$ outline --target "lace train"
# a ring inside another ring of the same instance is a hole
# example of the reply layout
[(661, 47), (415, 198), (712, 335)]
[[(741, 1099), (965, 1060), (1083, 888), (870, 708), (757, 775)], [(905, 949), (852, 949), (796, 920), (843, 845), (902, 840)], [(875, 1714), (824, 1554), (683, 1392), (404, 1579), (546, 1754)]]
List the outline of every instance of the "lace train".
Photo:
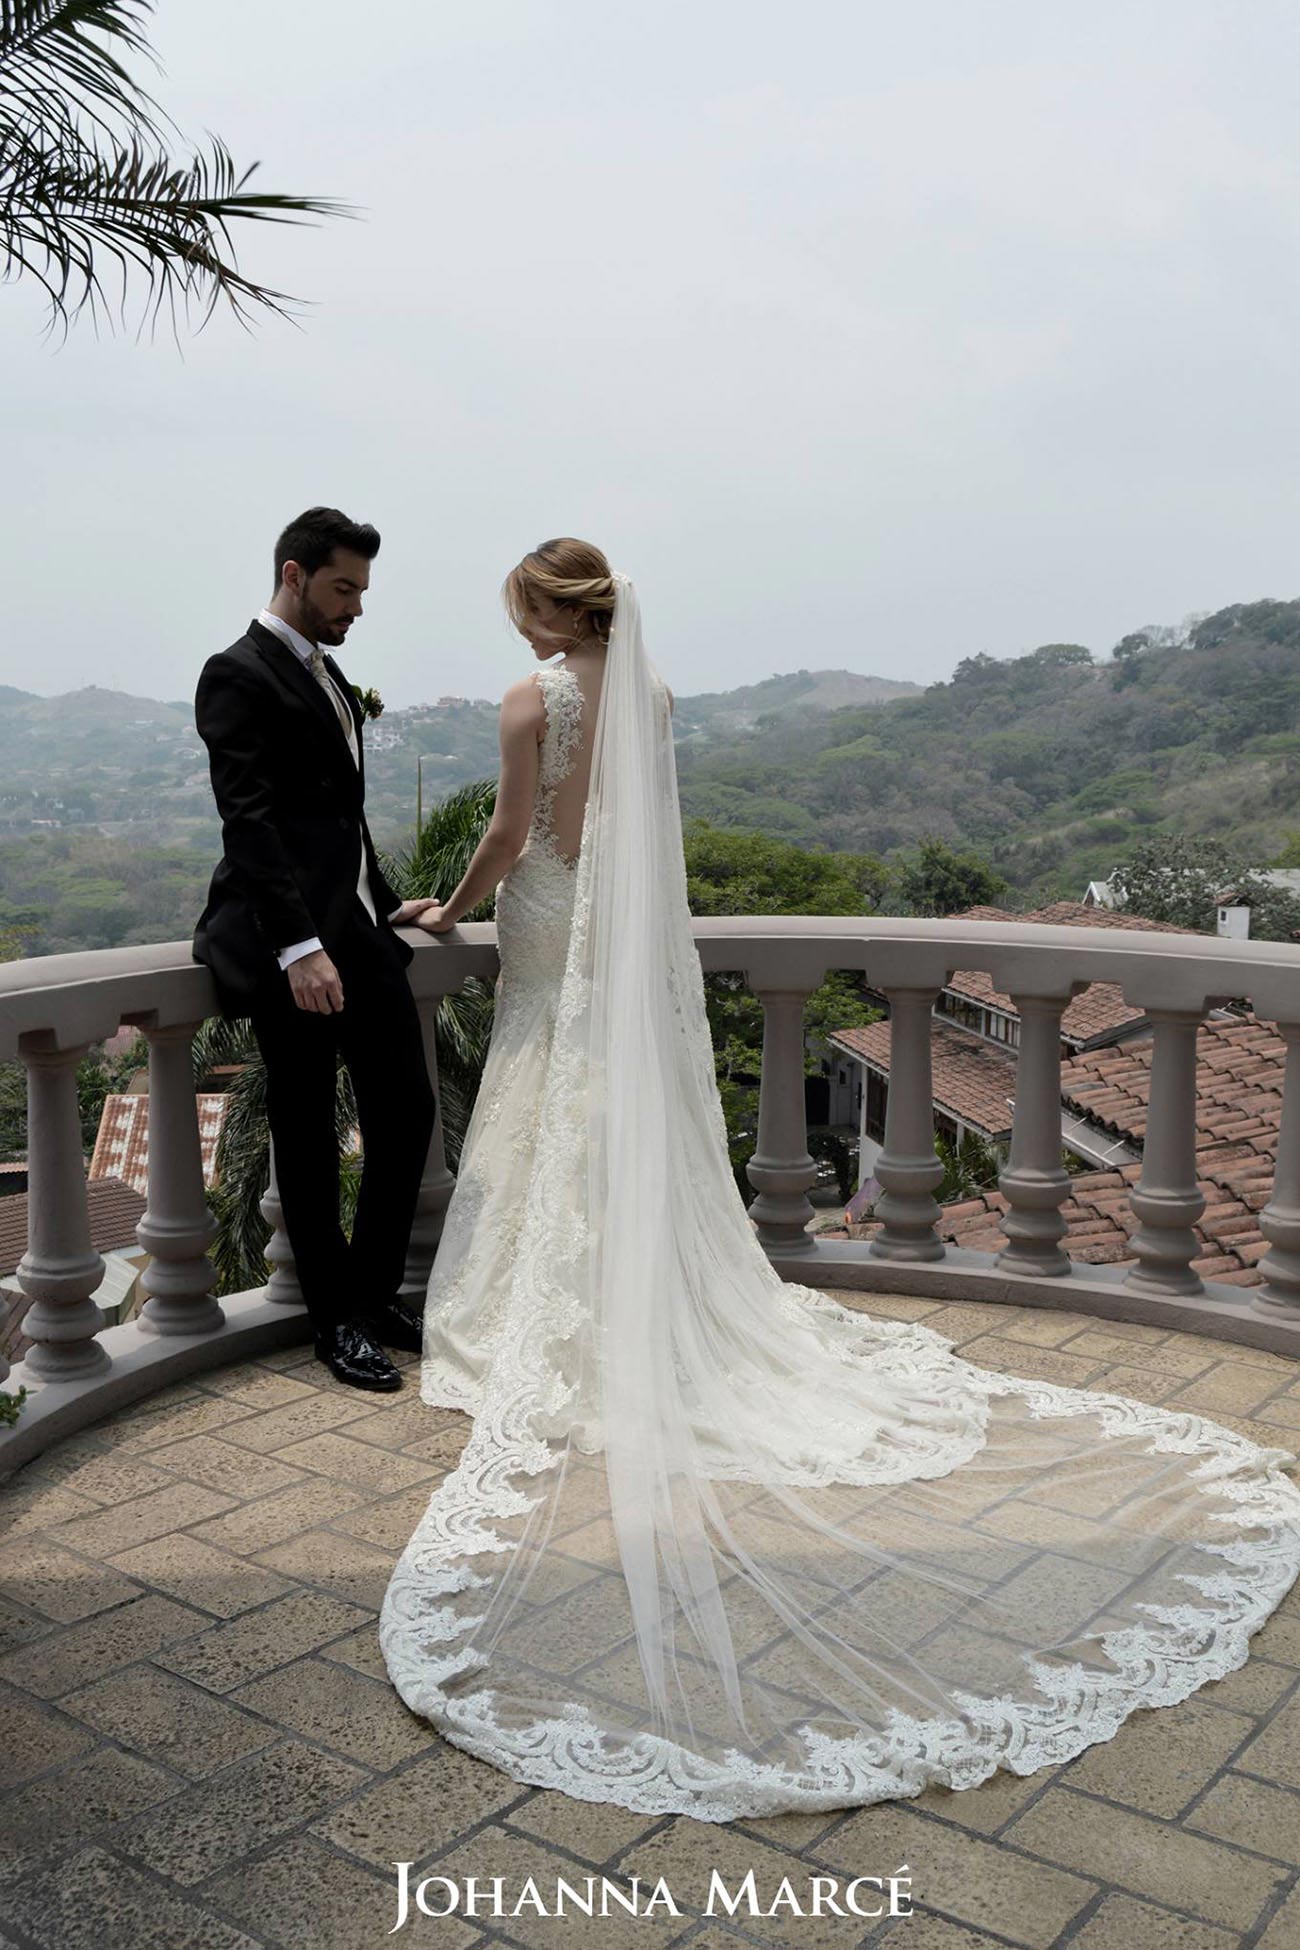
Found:
[(546, 845), (547, 800), (577, 738), (582, 699), (563, 668), (541, 673), (548, 715), (535, 833), (498, 899), (502, 972), (493, 1042), (429, 1292), (421, 1397), (475, 1417), (461, 1459), (433, 1494), (393, 1573), (379, 1623), (384, 1657), (399, 1695), (454, 1743), (520, 1781), (650, 1814), (686, 1813), (705, 1820), (845, 1806), (980, 1783), (1000, 1767), (1025, 1775), (1109, 1738), (1132, 1711), (1175, 1703), (1244, 1662), (1249, 1641), (1300, 1575), (1300, 1489), (1286, 1475), (1290, 1451), (1258, 1446), (1198, 1415), (978, 1369), (924, 1325), (878, 1321), (811, 1289), (784, 1285), (759, 1248), (729, 1177), (697, 957), (683, 949), (671, 964), (675, 1125), (672, 1227), (650, 1272), (663, 1306), (620, 1317), (590, 1273), (622, 1215), (591, 1195), (588, 1134), (600, 1083), (590, 1074), (584, 1023), (592, 1001), (583, 958), (589, 884)]

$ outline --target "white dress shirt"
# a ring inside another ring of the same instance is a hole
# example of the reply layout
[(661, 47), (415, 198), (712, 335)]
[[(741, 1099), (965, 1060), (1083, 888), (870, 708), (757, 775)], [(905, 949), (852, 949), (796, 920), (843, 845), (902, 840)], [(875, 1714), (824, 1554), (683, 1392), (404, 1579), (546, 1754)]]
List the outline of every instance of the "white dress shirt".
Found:
[[(266, 609), (261, 609), (258, 620), (290, 646), (310, 673), (310, 661), (316, 647), (283, 619)], [(287, 969), (292, 962), (324, 947), (319, 937), (313, 936), (279, 950), (277, 957), (281, 969)], [(354, 761), (359, 767), (360, 759), (356, 733), (350, 707), (327, 670), (325, 675), (343, 716), (352, 728), (348, 735), (348, 744)], [(372, 921), (378, 922), (370, 886), (363, 839), (357, 892)], [(391, 921), (400, 911), (400, 906), (387, 917)]]

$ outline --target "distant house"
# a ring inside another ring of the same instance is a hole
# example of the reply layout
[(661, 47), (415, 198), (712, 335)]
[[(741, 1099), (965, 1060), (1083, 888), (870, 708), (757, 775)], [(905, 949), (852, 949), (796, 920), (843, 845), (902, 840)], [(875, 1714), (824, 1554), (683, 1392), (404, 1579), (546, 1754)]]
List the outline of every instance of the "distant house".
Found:
[[(957, 1143), (968, 1130), (994, 1145), (1010, 1141), (1020, 1023), (1012, 998), (996, 990), (985, 971), (955, 971), (935, 1004), (932, 1071), (936, 1127)], [(862, 1073), (859, 1178), (871, 1177), (883, 1144), (888, 1096), (890, 1025), (887, 1020), (862, 1028), (838, 1030), (829, 1039), (835, 1049), (859, 1065)], [(1145, 1014), (1125, 1001), (1118, 984), (1095, 983), (1068, 1002), (1061, 1017), (1061, 1053), (1064, 1061), (1090, 1049), (1122, 1043), (1149, 1030)], [(990, 905), (975, 905), (953, 919), (1038, 922), (1185, 933), (1189, 930), (1162, 923), (1152, 923), (1103, 907), (1088, 909), (1078, 902), (1060, 901), (1019, 916)], [(1086, 1162), (1108, 1165), (1134, 1155), (1111, 1142), (1099, 1144), (1095, 1135), (1068, 1117), (1063, 1119), (1063, 1144)], [(867, 986), (868, 997), (887, 1010), (887, 998)]]
[[(1068, 1226), (1062, 1245), (1070, 1256), (1091, 1263), (1131, 1261), (1129, 1190), (1140, 1174), (1148, 1106), (1152, 1047), (1151, 1026), (1114, 985), (1095, 983), (1067, 1005), (1062, 1017), (1061, 1129), (1063, 1150), (1093, 1169), (1076, 1172), (1062, 1212)], [(1197, 1171), (1207, 1206), (1195, 1230), (1203, 1248), (1193, 1264), (1203, 1277), (1230, 1284), (1256, 1284), (1256, 1263), (1266, 1249), (1256, 1216), (1271, 1195), (1287, 1047), (1277, 1028), (1248, 1013), (1215, 1009), (1198, 1030)], [(1009, 1141), (1014, 1103), (1018, 1024), (1010, 997), (996, 995), (986, 974), (955, 974), (936, 1006), (932, 1061), (936, 1127), (955, 1137), (968, 1128), (996, 1145)], [(888, 1022), (836, 1032), (831, 1041), (860, 1061), (866, 1072), (859, 1179), (869, 1182), (882, 1147), (889, 1066)], [(1006, 1242), (998, 1221), (1008, 1201), (992, 1190), (944, 1208), (938, 1229), (944, 1239), (978, 1251), (998, 1251)], [(1019, 917), (988, 907), (973, 908), (957, 918), (1017, 919), (1082, 925), (1194, 932), (1079, 903), (1061, 902)], [(953, 1001), (979, 1010), (962, 1027), (947, 1020)], [(866, 1218), (846, 1228), (854, 1237), (869, 1237), (877, 1225)]]
[[(1250, 888), (1237, 885), (1228, 885), (1216, 891), (1216, 932), (1219, 936), (1236, 939), (1250, 939), (1250, 913), (1254, 897)], [(1266, 869), (1255, 872), (1255, 878), (1285, 892), (1300, 896), (1300, 869)]]
[[(143, 1196), (147, 1193), (150, 1100), (146, 1092), (133, 1091), (106, 1096), (88, 1174), (90, 1180), (119, 1179)], [(218, 1143), (229, 1099), (223, 1091), (197, 1093), (196, 1100), (204, 1181), (207, 1187), (215, 1182)]]

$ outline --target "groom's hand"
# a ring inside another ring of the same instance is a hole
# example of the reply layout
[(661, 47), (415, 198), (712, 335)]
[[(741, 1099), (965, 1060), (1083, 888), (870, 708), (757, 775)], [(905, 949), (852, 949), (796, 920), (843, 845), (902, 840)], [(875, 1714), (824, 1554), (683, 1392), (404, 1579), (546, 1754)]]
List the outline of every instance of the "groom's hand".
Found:
[(410, 925), (418, 920), (421, 915), (438, 904), (436, 900), (431, 898), (420, 898), (404, 901), (396, 914), (390, 916), (390, 925), (397, 926)]
[(306, 1011), (325, 1014), (341, 1012), (344, 1005), (342, 982), (333, 963), (325, 950), (317, 950), (292, 962), (287, 971), (291, 991), (295, 1004)]

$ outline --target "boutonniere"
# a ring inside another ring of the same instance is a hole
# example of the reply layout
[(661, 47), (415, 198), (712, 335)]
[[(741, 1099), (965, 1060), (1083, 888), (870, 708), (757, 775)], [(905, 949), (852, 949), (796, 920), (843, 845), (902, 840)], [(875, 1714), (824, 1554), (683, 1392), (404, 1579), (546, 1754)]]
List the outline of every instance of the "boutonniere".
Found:
[(353, 683), (350, 687), (358, 703), (363, 720), (377, 719), (382, 713), (384, 708), (382, 698), (375, 688), (364, 689)]

